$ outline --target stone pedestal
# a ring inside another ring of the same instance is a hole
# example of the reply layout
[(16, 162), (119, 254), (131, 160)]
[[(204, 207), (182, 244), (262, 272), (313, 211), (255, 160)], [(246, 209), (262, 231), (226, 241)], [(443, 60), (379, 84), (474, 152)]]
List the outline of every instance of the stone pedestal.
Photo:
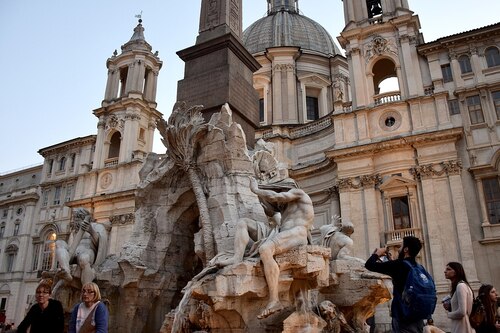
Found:
[[(282, 332), (285, 318), (289, 318), (289, 332), (297, 332), (290, 327), (297, 327), (296, 316), (303, 316), (307, 311), (296, 312), (296, 293), (328, 285), (329, 258), (330, 250), (320, 246), (303, 246), (275, 257), (280, 267), (279, 287), (280, 293), (280, 301), (284, 306), (283, 310), (259, 321), (257, 317), (267, 305), (268, 299), (268, 289), (260, 259), (248, 259), (238, 264), (226, 267), (220, 270), (213, 268), (207, 269), (205, 273), (201, 273), (198, 281), (192, 283), (185, 288), (185, 298), (180, 302), (185, 304), (177, 315), (175, 322), (183, 322), (194, 331), (209, 328), (211, 332), (264, 332)], [(321, 318), (315, 318), (310, 324), (315, 327), (321, 327)], [(164, 328), (175, 326), (164, 322)], [(165, 320), (172, 320), (172, 315)], [(293, 312), (298, 314), (290, 317)], [(183, 302), (187, 297), (189, 301)]]

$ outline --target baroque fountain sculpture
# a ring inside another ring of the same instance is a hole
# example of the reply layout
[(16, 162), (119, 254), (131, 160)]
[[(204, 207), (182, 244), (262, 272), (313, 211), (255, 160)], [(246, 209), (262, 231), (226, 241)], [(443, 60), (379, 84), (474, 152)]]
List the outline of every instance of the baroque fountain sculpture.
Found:
[[(166, 155), (150, 154), (140, 173), (140, 181), (136, 193), (136, 209), (134, 229), (120, 255), (108, 256), (104, 262), (93, 266), (97, 282), (110, 303), (110, 332), (155, 332), (183, 332), (366, 332), (366, 318), (373, 315), (376, 306), (390, 299), (387, 277), (366, 271), (363, 260), (351, 256), (353, 224), (338, 217), (332, 218), (332, 224), (320, 227), (321, 236), (312, 237), (314, 213), (312, 201), (275, 158), (272, 144), (259, 139), (253, 151), (248, 151), (242, 127), (233, 121), (230, 107), (226, 104), (206, 122), (197, 106), (188, 108), (184, 102), (178, 102), (168, 120), (159, 121), (158, 127), (167, 150)], [(72, 287), (61, 288), (57, 296), (67, 305), (76, 302), (78, 292), (72, 280)]]

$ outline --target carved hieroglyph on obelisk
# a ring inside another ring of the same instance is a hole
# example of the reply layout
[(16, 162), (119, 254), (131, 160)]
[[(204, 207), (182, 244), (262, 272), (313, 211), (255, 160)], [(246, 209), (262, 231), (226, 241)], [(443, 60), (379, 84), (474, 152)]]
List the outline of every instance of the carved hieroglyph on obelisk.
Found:
[(199, 31), (195, 46), (176, 52), (185, 63), (185, 77), (178, 82), (177, 101), (184, 101), (189, 105), (204, 105), (202, 112), (207, 121), (213, 113), (218, 112), (225, 103), (229, 104), (233, 114), (233, 119), (243, 127), (249, 147), (253, 147), (255, 139), (255, 129), (259, 123), (259, 114), (258, 107), (259, 97), (253, 86), (253, 74), (260, 66), (253, 56), (246, 50), (242, 43), (242, 0), (201, 0), (201, 6)]
[(242, 0), (202, 0), (202, 4), (200, 16), (200, 21), (198, 42), (204, 41), (208, 38), (213, 38), (231, 32), (237, 36), (240, 40), (242, 37)]

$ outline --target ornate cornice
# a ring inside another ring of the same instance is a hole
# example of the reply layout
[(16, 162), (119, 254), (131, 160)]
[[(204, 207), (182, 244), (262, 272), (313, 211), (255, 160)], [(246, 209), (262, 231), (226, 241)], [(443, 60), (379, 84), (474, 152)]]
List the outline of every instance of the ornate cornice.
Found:
[(410, 169), (410, 173), (417, 179), (427, 179), (436, 177), (440, 177), (444, 175), (448, 176), (455, 175), (459, 175), (462, 169), (462, 165), (461, 161), (455, 160), (443, 161), (445, 162), (431, 164), (421, 165), (414, 167)]
[(382, 178), (378, 173), (373, 175), (364, 175), (352, 177), (339, 178), (337, 185), (340, 192), (343, 192), (351, 190), (356, 190), (364, 188), (371, 188), (376, 186), (382, 183)]
[(334, 160), (338, 159), (379, 153), (379, 152), (414, 146), (422, 145), (434, 142), (450, 140), (451, 141), (456, 141), (461, 138), (463, 132), (461, 128), (452, 129), (428, 133), (408, 136), (391, 140), (352, 147), (342, 148), (337, 149), (335, 148), (329, 151), (325, 152), (326, 157)]
[(129, 213), (127, 214), (123, 214), (114, 216), (110, 216), (110, 218), (109, 219), (112, 225), (112, 226), (119, 225), (124, 225), (133, 224), (135, 219), (135, 214), (133, 213)]

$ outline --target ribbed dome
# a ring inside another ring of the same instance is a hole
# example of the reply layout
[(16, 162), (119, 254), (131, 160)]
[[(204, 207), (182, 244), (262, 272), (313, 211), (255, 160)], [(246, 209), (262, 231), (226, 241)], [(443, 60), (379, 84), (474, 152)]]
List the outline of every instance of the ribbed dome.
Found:
[(330, 35), (321, 25), (309, 18), (299, 14), (297, 11), (284, 8), (277, 11), (271, 10), (267, 16), (255, 22), (246, 29), (243, 33), (243, 43), (249, 52), (253, 54), (264, 51), (266, 48), (284, 46), (294, 46), (330, 55), (341, 54)]

